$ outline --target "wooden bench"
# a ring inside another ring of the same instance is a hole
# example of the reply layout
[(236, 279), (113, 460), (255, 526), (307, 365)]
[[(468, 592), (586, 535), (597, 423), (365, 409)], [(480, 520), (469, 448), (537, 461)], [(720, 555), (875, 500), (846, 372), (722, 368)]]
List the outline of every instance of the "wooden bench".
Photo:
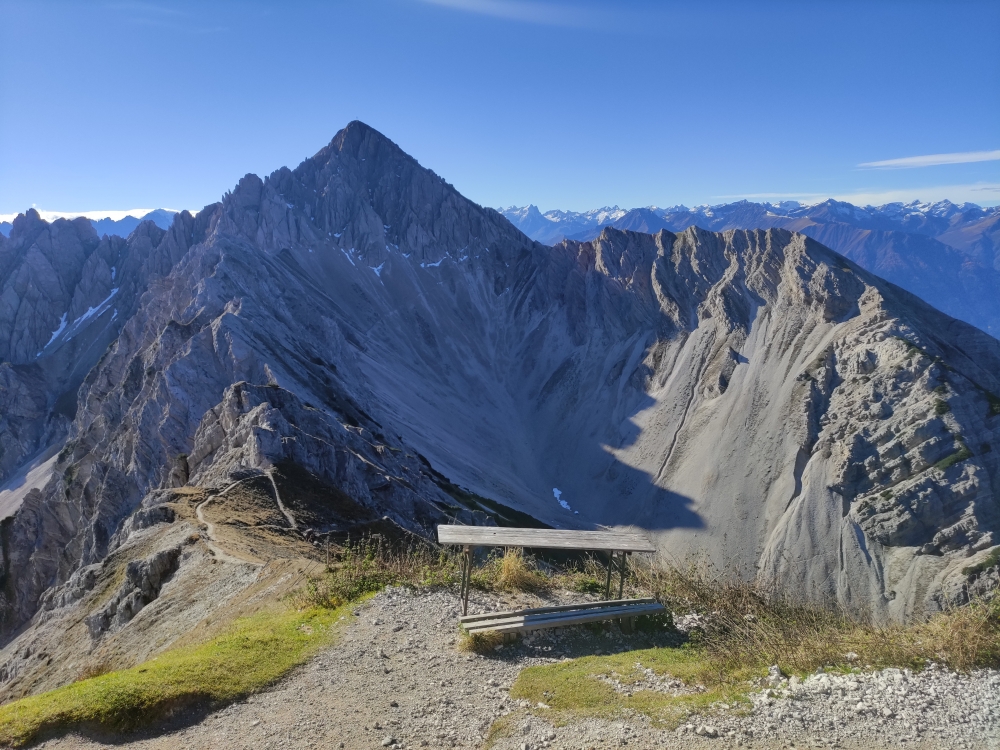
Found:
[[(438, 525), (438, 541), (442, 544), (463, 546), (461, 586), (462, 616), (459, 623), (470, 633), (493, 631), (507, 634), (544, 628), (593, 622), (618, 618), (628, 630), (634, 618), (641, 615), (652, 615), (665, 613), (664, 607), (653, 599), (622, 599), (627, 566), (627, 555), (637, 552), (655, 552), (655, 548), (643, 534), (618, 531), (591, 531)], [(471, 576), (473, 547), (492, 546), (590, 551), (600, 551), (608, 554), (608, 564), (603, 601), (468, 616), (469, 581)], [(612, 584), (617, 555), (620, 576), (618, 598), (611, 600)]]

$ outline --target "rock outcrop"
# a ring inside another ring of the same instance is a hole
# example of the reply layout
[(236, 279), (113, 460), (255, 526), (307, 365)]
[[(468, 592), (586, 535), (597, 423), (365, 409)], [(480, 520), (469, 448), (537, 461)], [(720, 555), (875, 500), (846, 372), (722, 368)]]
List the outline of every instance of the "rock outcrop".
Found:
[[(2, 527), (2, 633), (11, 635), (79, 574), (171, 518), (156, 493), (195, 487), (217, 495), (235, 483), (294, 466), (327, 486), (340, 515), (315, 512), (312, 526), (333, 526), (382, 518), (424, 534), (445, 518), (503, 505), (555, 526), (636, 525), (649, 530), (668, 559), (703, 557), (878, 616), (902, 618), (965, 599), (970, 582), (988, 580), (1000, 529), (998, 514), (1000, 342), (928, 305), (807, 237), (781, 229), (643, 233), (606, 229), (595, 240), (546, 246), (530, 241), (497, 212), (478, 207), (368, 126), (353, 122), (313, 158), (262, 180), (249, 174), (219, 203), (193, 217), (181, 213), (167, 233), (144, 223), (127, 239), (98, 239), (75, 226), (21, 217), (2, 250), (12, 302), (0, 328), (6, 358), (0, 398), (25, 412), (2, 423), (0, 439), (15, 447), (8, 474), (21, 470), (32, 450), (55, 443), (50, 478), (29, 494)], [(57, 224), (73, 260), (44, 295), (12, 278), (46, 278), (42, 261)], [(47, 426), (57, 391), (47, 360), (81, 374), (60, 432)], [(101, 351), (52, 331), (92, 310), (104, 321), (90, 339)], [(275, 484), (274, 528), (301, 535), (294, 498), (281, 497)]]
[(119, 630), (127, 624), (147, 605), (157, 598), (162, 587), (176, 571), (180, 563), (181, 547), (177, 547), (170, 549), (162, 550), (142, 560), (134, 560), (128, 563), (125, 570), (125, 580), (105, 605), (97, 612), (86, 619), (86, 623), (92, 638), (96, 640), (106, 633)]
[(9, 239), (0, 238), (0, 406), (4, 417), (0, 424), (0, 487), (28, 459), (63, 441), (76, 412), (78, 387), (134, 313), (151, 280), (166, 276), (191, 245), (204, 239), (213, 210), (209, 209), (196, 218), (184, 211), (166, 232), (150, 221), (141, 223), (126, 240), (116, 236), (98, 237), (89, 219), (57, 220), (49, 225), (33, 209), (15, 219)]
[(977, 326), (995, 336), (1000, 332), (1000, 303), (995, 292), (1000, 280), (1000, 207), (984, 208), (971, 204), (956, 205), (944, 200), (933, 204), (913, 202), (861, 207), (833, 200), (809, 206), (790, 201), (773, 204), (744, 201), (689, 209), (683, 206), (669, 208), (603, 209), (581, 213), (549, 211), (543, 215), (533, 206), (506, 209), (502, 213), (530, 237), (551, 244), (565, 238), (586, 241), (597, 237), (605, 226), (625, 230), (655, 233), (661, 230), (680, 232), (692, 226), (715, 231), (780, 227), (808, 235), (879, 276), (907, 289), (946, 313)]

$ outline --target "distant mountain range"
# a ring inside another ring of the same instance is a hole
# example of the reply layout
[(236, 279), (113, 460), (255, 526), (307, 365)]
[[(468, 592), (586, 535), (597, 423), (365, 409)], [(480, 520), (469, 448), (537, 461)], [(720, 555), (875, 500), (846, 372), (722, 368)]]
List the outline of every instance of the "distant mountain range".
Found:
[[(165, 230), (169, 228), (177, 212), (169, 209), (157, 209), (137, 216), (129, 215), (119, 220), (115, 220), (108, 217), (96, 220), (92, 219), (89, 220), (99, 236), (114, 236), (127, 237), (144, 220), (152, 221), (158, 227)], [(12, 227), (11, 222), (0, 222), (0, 234), (9, 238)]]
[(718, 232), (735, 229), (783, 228), (802, 233), (843, 254), (866, 269), (914, 293), (944, 311), (998, 337), (1000, 331), (1000, 207), (985, 208), (969, 203), (958, 205), (946, 200), (934, 203), (912, 202), (860, 207), (833, 200), (810, 206), (796, 202), (760, 203), (743, 201), (713, 206), (622, 209), (616, 206), (581, 212), (553, 210), (543, 214), (534, 206), (502, 208), (501, 213), (531, 238), (552, 246), (564, 240), (591, 241), (606, 227), (649, 233), (665, 230), (676, 233), (693, 226)]

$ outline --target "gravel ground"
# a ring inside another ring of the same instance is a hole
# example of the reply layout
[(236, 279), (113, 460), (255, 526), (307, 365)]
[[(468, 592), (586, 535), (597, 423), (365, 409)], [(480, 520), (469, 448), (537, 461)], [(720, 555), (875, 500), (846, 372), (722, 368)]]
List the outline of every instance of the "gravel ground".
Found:
[[(457, 596), (448, 592), (414, 594), (397, 589), (380, 594), (351, 617), (337, 643), (269, 691), (209, 715), (190, 713), (148, 735), (110, 741), (76, 735), (50, 740), (42, 746), (64, 750), (91, 750), (112, 745), (129, 750), (258, 748), (483, 748), (492, 722), (509, 713), (508, 732), (491, 743), (496, 750), (628, 747), (639, 748), (766, 748), (824, 746), (848, 748), (1000, 748), (1000, 673), (986, 671), (963, 677), (935, 668), (916, 674), (898, 670), (852, 675), (816, 674), (803, 681), (775, 676), (770, 687), (754, 694), (752, 714), (740, 717), (722, 708), (672, 732), (655, 729), (640, 715), (624, 721), (584, 720), (558, 727), (529, 712), (526, 704), (511, 700), (506, 693), (523, 667), (584, 655), (667, 644), (670, 635), (621, 635), (614, 626), (599, 634), (585, 628), (543, 632), (482, 657), (457, 651)], [(524, 605), (525, 600), (474, 594), (472, 611)], [(648, 675), (645, 689), (674, 690), (679, 687), (670, 679)]]

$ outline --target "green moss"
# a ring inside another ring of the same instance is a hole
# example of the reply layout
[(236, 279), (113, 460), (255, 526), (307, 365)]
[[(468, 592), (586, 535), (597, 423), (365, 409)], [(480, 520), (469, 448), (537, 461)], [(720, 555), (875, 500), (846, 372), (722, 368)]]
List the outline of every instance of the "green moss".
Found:
[(924, 350), (913, 342), (901, 336), (895, 336), (895, 338), (906, 345), (907, 349), (907, 356), (911, 356), (915, 354), (925, 354)]
[(989, 569), (1000, 565), (1000, 546), (994, 548), (986, 558), (975, 565), (966, 567), (961, 570), (962, 574), (968, 576), (977, 575)]
[(579, 593), (602, 594), (605, 590), (605, 582), (601, 581), (594, 577), (581, 574), (573, 579), (571, 586), (573, 590)]
[(128, 731), (157, 720), (180, 708), (197, 703), (219, 705), (241, 699), (273, 683), (329, 642), (333, 634), (332, 627), (347, 610), (314, 608), (303, 611), (264, 612), (234, 622), (225, 633), (201, 645), (172, 649), (138, 666), (83, 680), (61, 688), (0, 706), (0, 746), (19, 746), (29, 743), (40, 734), (87, 726), (96, 726), (115, 731)]
[[(559, 723), (581, 716), (616, 718), (635, 712), (648, 716), (657, 724), (670, 728), (677, 727), (690, 713), (708, 710), (713, 703), (742, 701), (751, 687), (750, 679), (766, 675), (765, 670), (751, 669), (732, 671), (720, 670), (718, 663), (712, 662), (701, 649), (685, 647), (639, 650), (608, 656), (592, 656), (524, 669), (509, 692), (512, 698), (529, 700), (535, 705), (541, 703), (550, 708), (535, 708), (535, 712)], [(676, 696), (650, 690), (636, 690), (630, 695), (617, 691), (600, 677), (613, 677), (625, 685), (638, 683), (644, 676), (637, 664), (658, 674), (668, 674), (692, 686), (703, 685), (704, 691)]]
[(57, 456), (57, 462), (61, 464), (71, 458), (76, 446), (76, 440), (69, 440)]
[(988, 417), (996, 416), (1000, 415), (1000, 398), (991, 392), (987, 391), (983, 391), (988, 403)]
[(960, 449), (954, 453), (937, 462), (933, 467), (943, 471), (956, 464), (969, 458), (973, 455), (971, 451), (964, 442), (960, 439)]

